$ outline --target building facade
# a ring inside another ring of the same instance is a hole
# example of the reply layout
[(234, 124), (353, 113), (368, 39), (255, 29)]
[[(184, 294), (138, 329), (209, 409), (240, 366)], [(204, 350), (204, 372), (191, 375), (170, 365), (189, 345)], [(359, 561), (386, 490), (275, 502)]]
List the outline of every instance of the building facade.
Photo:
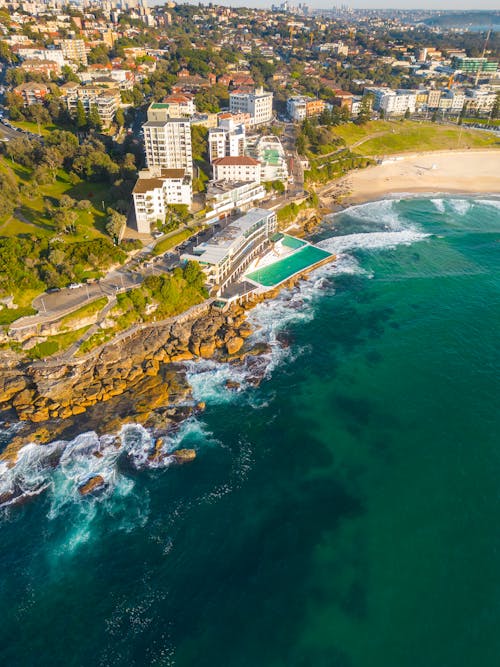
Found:
[(235, 210), (245, 210), (266, 197), (266, 191), (263, 185), (251, 182), (246, 182), (236, 183), (224, 181), (217, 181), (208, 183), (206, 198), (207, 207), (210, 207), (214, 218), (224, 216), (229, 212)]
[(183, 169), (171, 169), (153, 168), (139, 171), (139, 177), (132, 192), (136, 219), (137, 229), (140, 233), (150, 233), (152, 225), (158, 221), (164, 222), (168, 205), (185, 205), (190, 206), (192, 202), (192, 179)]
[(216, 158), (212, 163), (213, 171), (213, 180), (217, 181), (224, 180), (232, 182), (248, 182), (261, 183), (261, 165), (259, 161), (253, 158), (246, 156)]
[(252, 118), (253, 125), (258, 125), (271, 122), (273, 115), (272, 111), (273, 97), (273, 92), (265, 92), (262, 88), (258, 88), (252, 93), (237, 91), (230, 93), (230, 111), (233, 113), (249, 113)]
[(242, 124), (237, 125), (230, 119), (223, 120), (219, 119), (219, 127), (210, 129), (208, 135), (208, 142), (209, 158), (211, 163), (216, 159), (229, 156), (243, 156), (246, 145), (246, 135), (245, 128)]
[(184, 119), (170, 119), (163, 121), (147, 121), (143, 126), (147, 167), (163, 167), (169, 169), (182, 169), (191, 176), (193, 175), (192, 145), (191, 138), (191, 126), (189, 121)]
[(184, 254), (181, 259), (198, 261), (207, 276), (207, 281), (211, 286), (216, 294), (220, 294), (224, 288), (236, 280), (246, 271), (253, 260), (262, 254), (270, 246), (270, 239), (277, 230), (277, 216), (274, 212), (258, 208), (254, 208), (213, 236), (211, 240), (194, 247), (192, 255)]
[(79, 101), (81, 102), (87, 115), (93, 107), (96, 109), (103, 127), (109, 127), (113, 121), (117, 110), (121, 103), (121, 96), (118, 89), (105, 89), (94, 86), (68, 86), (65, 90), (65, 96), (68, 110), (73, 117), (76, 113)]

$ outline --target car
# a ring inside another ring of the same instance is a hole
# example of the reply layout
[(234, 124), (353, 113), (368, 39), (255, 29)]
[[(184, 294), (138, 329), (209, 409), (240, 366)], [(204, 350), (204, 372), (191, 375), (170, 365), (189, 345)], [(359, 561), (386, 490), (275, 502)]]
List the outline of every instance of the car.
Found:
[(69, 289), (78, 289), (82, 287), (82, 284), (80, 283), (73, 283), (69, 285)]
[(47, 289), (47, 294), (50, 294), (55, 293), (60, 291), (60, 288), (56, 287), (52, 287), (54, 288)]

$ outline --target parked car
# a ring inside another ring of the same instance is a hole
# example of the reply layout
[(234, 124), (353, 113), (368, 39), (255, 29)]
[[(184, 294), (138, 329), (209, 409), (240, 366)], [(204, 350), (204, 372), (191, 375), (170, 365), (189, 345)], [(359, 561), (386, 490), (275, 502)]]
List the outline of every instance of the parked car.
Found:
[(82, 284), (80, 283), (73, 283), (69, 285), (69, 289), (77, 289), (82, 287)]

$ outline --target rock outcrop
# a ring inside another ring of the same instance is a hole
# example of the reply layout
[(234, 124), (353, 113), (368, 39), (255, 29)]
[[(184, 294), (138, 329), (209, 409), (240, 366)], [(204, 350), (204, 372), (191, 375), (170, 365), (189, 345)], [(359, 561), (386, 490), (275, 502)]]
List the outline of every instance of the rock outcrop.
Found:
[(105, 479), (100, 475), (95, 475), (78, 487), (79, 493), (83, 496), (99, 493), (105, 489), (107, 485)]

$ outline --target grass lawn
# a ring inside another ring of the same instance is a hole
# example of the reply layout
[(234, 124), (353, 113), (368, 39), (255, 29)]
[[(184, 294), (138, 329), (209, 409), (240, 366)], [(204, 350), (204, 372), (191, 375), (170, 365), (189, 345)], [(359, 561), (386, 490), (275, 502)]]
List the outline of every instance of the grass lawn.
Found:
[[(51, 219), (46, 216), (44, 210), (44, 199), (54, 200), (55, 204), (62, 194), (66, 194), (78, 201), (85, 199), (90, 201), (92, 205), (88, 210), (77, 210), (78, 216), (77, 222), (78, 234), (63, 236), (64, 240), (68, 242), (76, 242), (97, 237), (105, 236), (105, 209), (111, 202), (109, 195), (109, 185), (101, 183), (92, 183), (81, 181), (76, 183), (71, 182), (68, 174), (63, 170), (58, 170), (55, 182), (40, 186), (38, 190), (38, 196), (31, 197), (22, 193), (19, 199), (19, 205), (16, 213), (8, 217), (0, 218), (0, 235), (11, 237), (29, 233), (41, 237), (52, 237), (55, 233), (55, 229)], [(17, 164), (5, 157), (0, 157), (0, 170), (5, 172), (10, 169), (16, 176), (21, 186), (29, 182), (30, 170)]]
[(14, 127), (18, 127), (25, 131), (35, 134), (45, 136), (49, 134), (58, 128), (54, 124), (50, 124), (46, 125), (41, 122), (39, 126), (37, 123), (29, 121), (15, 121), (11, 123)]
[(27, 351), (28, 356), (33, 359), (41, 359), (63, 351), (68, 348), (82, 336), (89, 328), (88, 326), (82, 328), (53, 336), (47, 338), (47, 340), (34, 346), (34, 347)]
[(68, 328), (77, 324), (79, 320), (91, 317), (102, 310), (107, 305), (108, 301), (107, 297), (101, 297), (87, 304), (67, 315), (62, 319), (60, 324), (61, 328)]
[(159, 255), (169, 250), (177, 245), (192, 235), (198, 230), (194, 229), (184, 229), (169, 237), (163, 240), (156, 244), (153, 250), (153, 255)]
[(493, 134), (465, 129), (459, 126), (440, 125), (432, 122), (400, 121), (372, 121), (363, 126), (357, 126), (350, 124), (336, 128), (336, 132), (350, 145), (366, 139), (352, 150), (356, 153), (370, 156), (391, 154), (409, 151), (423, 151), (477, 148), (495, 146), (500, 147), (500, 139)]

